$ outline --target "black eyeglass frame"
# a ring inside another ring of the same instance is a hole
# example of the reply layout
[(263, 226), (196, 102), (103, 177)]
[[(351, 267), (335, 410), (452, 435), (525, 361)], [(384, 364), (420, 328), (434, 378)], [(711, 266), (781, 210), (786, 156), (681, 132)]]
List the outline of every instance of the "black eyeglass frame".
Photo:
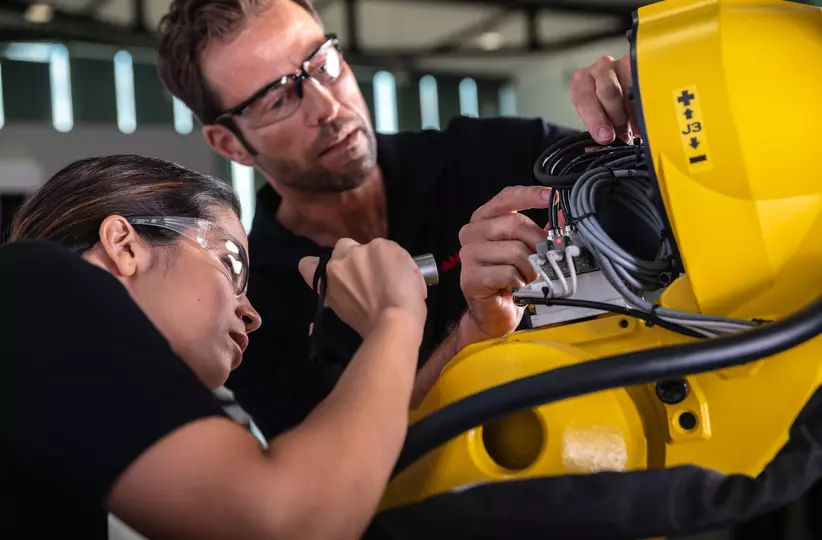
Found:
[(330, 33), (325, 35), (325, 40), (312, 51), (301, 64), (300, 70), (295, 73), (287, 74), (268, 84), (261, 88), (241, 103), (217, 115), (210, 124), (231, 124), (229, 127), (233, 128), (232, 117), (241, 115), (245, 110), (275, 87), (287, 84), (292, 79), (296, 84), (295, 89), (298, 97), (301, 101), (303, 97), (303, 89), (302, 85), (304, 81), (313, 77), (307, 71), (311, 61), (318, 53), (330, 44), (339, 51), (339, 42), (336, 34)]

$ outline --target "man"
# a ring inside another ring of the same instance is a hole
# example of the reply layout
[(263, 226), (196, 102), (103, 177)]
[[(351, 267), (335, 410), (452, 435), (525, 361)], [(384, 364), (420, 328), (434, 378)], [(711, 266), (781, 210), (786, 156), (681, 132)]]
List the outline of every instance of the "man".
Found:
[[(188, 105), (204, 124), (203, 133), (210, 146), (225, 158), (257, 168), (270, 183), (259, 192), (257, 211), (249, 241), (254, 260), (248, 294), (265, 322), (247, 351), (245, 363), (232, 375), (228, 385), (268, 438), (296, 425), (332, 390), (359, 343), (358, 335), (327, 310), (313, 332), (315, 293), (303, 284), (296, 265), (302, 257), (326, 255), (340, 236), (363, 242), (380, 237), (391, 238), (413, 254), (432, 252), (440, 266), (440, 284), (429, 292), (427, 320), (413, 402), (418, 403), (434, 383), (445, 363), (469, 344), (515, 331), (523, 314), (513, 303), (510, 290), (537, 278), (526, 259), (543, 235), (541, 228), (519, 211), (549, 206), (547, 190), (537, 187), (510, 189), (488, 202), (505, 187), (533, 185), (532, 165), (546, 146), (573, 132), (535, 120), (509, 119), (476, 120), (457, 118), (444, 131), (385, 136), (374, 133), (367, 108), (353, 74), (307, 0), (174, 0), (160, 27), (159, 72), (169, 90)], [(630, 136), (629, 120), (620, 82), (625, 85), (627, 63), (605, 59), (590, 69), (581, 71), (574, 79), (574, 99), (591, 132), (603, 143)]]

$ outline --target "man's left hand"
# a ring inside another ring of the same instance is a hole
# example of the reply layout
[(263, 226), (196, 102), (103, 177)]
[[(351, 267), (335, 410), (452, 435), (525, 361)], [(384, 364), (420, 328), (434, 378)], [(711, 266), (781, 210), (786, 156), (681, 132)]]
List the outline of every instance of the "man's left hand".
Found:
[(535, 208), (547, 208), (550, 204), (550, 188), (530, 186), (507, 188), (476, 211), (471, 220), (460, 232), (462, 270), (461, 275), (461, 286), (468, 305), (468, 314), (460, 321), (458, 349), (475, 342), (503, 336), (516, 330), (524, 311), (514, 303), (512, 289), (521, 288), (539, 277), (528, 261), (529, 256), (536, 252), (536, 245), (547, 238), (544, 230), (519, 211)]

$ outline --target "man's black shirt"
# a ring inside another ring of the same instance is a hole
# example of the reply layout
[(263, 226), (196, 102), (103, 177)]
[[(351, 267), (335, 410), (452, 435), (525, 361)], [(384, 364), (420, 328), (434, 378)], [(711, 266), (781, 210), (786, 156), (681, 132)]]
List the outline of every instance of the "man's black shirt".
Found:
[[(460, 288), (459, 232), (479, 207), (509, 185), (534, 185), (533, 166), (545, 147), (574, 132), (535, 120), (507, 118), (485, 119), (457, 118), (445, 130), (377, 136), (378, 160), (386, 186), (388, 225), (388, 237), (414, 255), (433, 253), (439, 265), (440, 283), (429, 290), (427, 325), (420, 353), (421, 363), (429, 357), (467, 307)], [(328, 395), (361, 342), (358, 335), (326, 309), (318, 362), (309, 362), (309, 331), (316, 295), (298, 273), (298, 263), (304, 256), (318, 256), (331, 251), (284, 229), (275, 218), (280, 199), (269, 185), (258, 193), (256, 213), (249, 239), (251, 266), (248, 297), (262, 317), (262, 328), (253, 334), (242, 365), (231, 376), (228, 383), (238, 401), (269, 438), (299, 423)]]
[(145, 450), (181, 426), (205, 417), (226, 417), (213, 393), (200, 383), (193, 371), (179, 358), (115, 277), (62, 247), (47, 243), (29, 242), (0, 246), (0, 356), (3, 370), (0, 383), (0, 539), (76, 537), (86, 539), (108, 538), (106, 497), (118, 478)]

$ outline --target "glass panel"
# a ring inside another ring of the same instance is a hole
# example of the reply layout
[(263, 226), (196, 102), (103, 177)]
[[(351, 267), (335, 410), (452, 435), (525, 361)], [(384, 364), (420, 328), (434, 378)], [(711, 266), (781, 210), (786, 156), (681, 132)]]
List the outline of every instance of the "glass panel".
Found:
[(135, 106), (135, 96), (133, 62), (131, 54), (126, 51), (118, 51), (114, 56), (114, 69), (116, 100), (117, 124), (120, 131), (124, 133), (133, 133), (137, 126)]
[(397, 99), (399, 126), (399, 131), (417, 131), (422, 127), (421, 116), (420, 89), (419, 76), (408, 74), (404, 74), (397, 77)]
[(376, 126), (375, 107), (374, 91), (374, 87), (373, 82), (369, 81), (362, 81), (361, 79), (358, 83), (366, 104), (370, 112), (372, 124)]
[(71, 72), (72, 98), (74, 106), (74, 118), (76, 124), (91, 123), (100, 123), (115, 124), (117, 119), (113, 59), (108, 61), (77, 58), (70, 58)]
[(439, 101), (440, 123), (442, 127), (447, 127), (451, 120), (456, 117), (461, 115), (461, 111), (459, 87), (462, 77), (458, 77), (449, 75), (437, 75)]
[(426, 75), (420, 79), (419, 86), (421, 117), (422, 129), (440, 129), (440, 124), (439, 101), (437, 79), (431, 75)]
[(68, 49), (63, 44), (54, 44), (51, 49), (49, 62), (50, 82), (50, 90), (52, 106), (52, 122), (55, 129), (61, 132), (68, 132), (73, 128), (74, 120), (69, 59)]
[(137, 124), (163, 124), (172, 127), (174, 123), (172, 98), (166, 91), (160, 79), (155, 64), (134, 63), (134, 81)]
[(384, 133), (397, 133), (398, 127), (396, 80), (392, 73), (385, 71), (381, 71), (376, 74), (373, 81), (375, 100), (375, 109), (374, 113), (376, 120), (375, 128), (377, 132)]
[(51, 124), (52, 120), (52, 110), (49, 67), (48, 63), (20, 61), (3, 58), (0, 62), (0, 69), (2, 69), (2, 78), (5, 120), (7, 123), (17, 121), (39, 122)]
[(460, 111), (463, 116), (475, 117), (479, 117), (479, 108), (478, 87), (476, 81), (471, 78), (466, 78), (459, 82)]
[(477, 80), (478, 94), (478, 108), (479, 116), (484, 117), (496, 117), (500, 115), (500, 94), (501, 82), (492, 80)]

